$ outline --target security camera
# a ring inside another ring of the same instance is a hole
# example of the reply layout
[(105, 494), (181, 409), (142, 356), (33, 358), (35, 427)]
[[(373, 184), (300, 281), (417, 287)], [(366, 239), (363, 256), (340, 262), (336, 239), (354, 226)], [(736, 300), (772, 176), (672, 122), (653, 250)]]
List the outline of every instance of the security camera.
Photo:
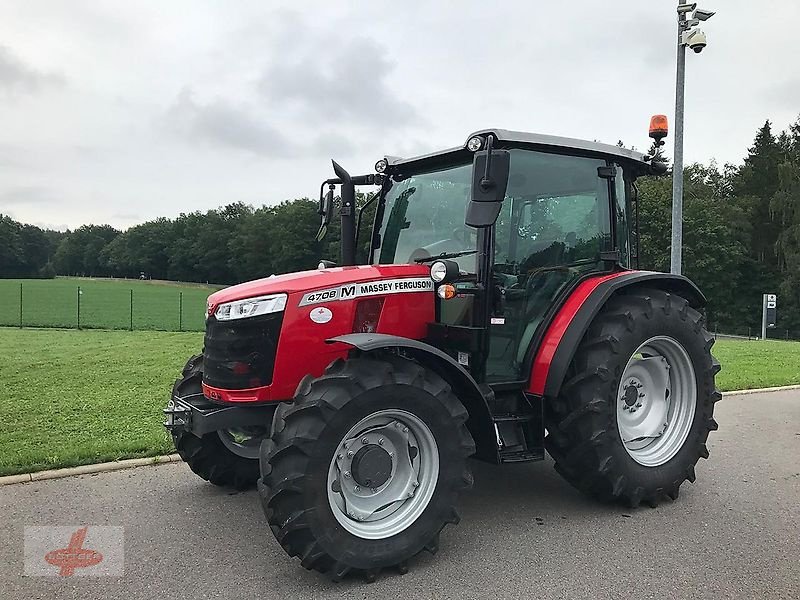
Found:
[(693, 14), (693, 18), (698, 19), (701, 21), (705, 21), (709, 19), (716, 14), (714, 11), (709, 11), (702, 9), (696, 9)]
[(683, 34), (683, 43), (686, 45), (696, 53), (700, 53), (707, 46), (707, 39), (705, 34), (702, 30), (694, 29)]
[(680, 14), (684, 14), (692, 11), (696, 9), (697, 3), (680, 3), (677, 8), (677, 12)]

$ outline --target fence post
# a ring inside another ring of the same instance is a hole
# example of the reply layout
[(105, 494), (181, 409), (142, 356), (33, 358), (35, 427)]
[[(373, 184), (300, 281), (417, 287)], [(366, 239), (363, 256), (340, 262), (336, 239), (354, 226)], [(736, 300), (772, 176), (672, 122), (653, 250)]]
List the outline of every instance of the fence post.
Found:
[(80, 324), (80, 309), (81, 293), (81, 289), (79, 285), (77, 288), (77, 329), (79, 330), (81, 329)]
[(134, 299), (134, 291), (132, 288), (130, 291), (130, 328), (129, 326), (130, 331), (133, 331), (133, 321)]
[(182, 331), (182, 291), (179, 291), (179, 331)]
[(21, 281), (20, 285), (19, 306), (19, 327), (23, 329), (23, 284)]

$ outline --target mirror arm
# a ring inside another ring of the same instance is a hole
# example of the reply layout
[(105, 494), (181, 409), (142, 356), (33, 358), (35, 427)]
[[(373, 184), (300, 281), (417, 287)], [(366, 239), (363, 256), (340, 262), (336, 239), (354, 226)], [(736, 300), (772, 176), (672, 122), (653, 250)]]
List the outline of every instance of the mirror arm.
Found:
[(481, 189), (485, 191), (489, 190), (494, 184), (493, 180), (490, 178), (492, 157), (493, 143), (494, 139), (492, 134), (487, 136), (486, 150), (487, 156), (485, 166), (484, 175), (480, 182)]

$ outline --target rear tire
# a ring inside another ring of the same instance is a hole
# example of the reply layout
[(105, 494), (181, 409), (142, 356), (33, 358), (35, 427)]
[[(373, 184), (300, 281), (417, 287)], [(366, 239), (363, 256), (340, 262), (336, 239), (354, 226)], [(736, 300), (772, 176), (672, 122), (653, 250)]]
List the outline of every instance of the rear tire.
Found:
[[(334, 361), (320, 378), (304, 378), (293, 402), (282, 403), (275, 414), (272, 437), (261, 445), (261, 480), (257, 483), (262, 505), (274, 536), (289, 556), (298, 557), (306, 569), (319, 571), (337, 581), (349, 573), (359, 573), (371, 582), (383, 568), (394, 567), (405, 573), (408, 560), (423, 550), (436, 553), (441, 528), (459, 520), (455, 505), (459, 492), (472, 486), (472, 477), (465, 460), (476, 449), (465, 425), (468, 413), (442, 378), (412, 361), (388, 355), (380, 360), (365, 358)], [(382, 502), (388, 497), (388, 503), (356, 515), (363, 502), (354, 492), (382, 494), (404, 480), (408, 489), (398, 496), (374, 496)], [(368, 450), (372, 455), (358, 464), (386, 464), (377, 483), (365, 478), (365, 471), (357, 472), (357, 455)], [(394, 426), (409, 436), (407, 445), (401, 437), (392, 441)], [(403, 462), (418, 470), (410, 475)], [(354, 510), (352, 521), (348, 523), (348, 510)], [(355, 449), (356, 458), (347, 458)], [(365, 489), (354, 486), (358, 480)]]
[[(548, 403), (546, 411), (546, 448), (556, 462), (555, 469), (572, 485), (587, 494), (604, 501), (620, 501), (634, 507), (643, 502), (654, 507), (664, 498), (676, 499), (683, 481), (695, 481), (695, 465), (699, 458), (708, 458), (706, 443), (709, 432), (718, 428), (713, 416), (714, 404), (722, 397), (714, 384), (720, 366), (710, 353), (715, 339), (703, 328), (703, 317), (683, 298), (660, 290), (639, 288), (616, 296), (609, 300), (590, 326), (575, 355), (558, 399)], [(642, 387), (631, 366), (635, 361), (654, 358), (668, 366), (656, 368), (655, 377), (650, 378), (645, 369), (643, 379), (659, 380), (657, 369), (663, 369), (662, 392), (667, 408), (654, 417), (660, 422), (650, 435), (637, 438), (632, 423), (646, 412), (650, 395), (647, 380)], [(642, 410), (635, 418), (630, 413)]]
[[(195, 474), (215, 485), (242, 490), (253, 487), (258, 479), (259, 472), (257, 459), (240, 456), (231, 451), (222, 440), (218, 432), (211, 432), (200, 438), (187, 431), (173, 431), (172, 435), (175, 448), (183, 460)], [(183, 369), (183, 377), (175, 382), (172, 394), (181, 397), (193, 397), (202, 396), (202, 354), (191, 358)]]

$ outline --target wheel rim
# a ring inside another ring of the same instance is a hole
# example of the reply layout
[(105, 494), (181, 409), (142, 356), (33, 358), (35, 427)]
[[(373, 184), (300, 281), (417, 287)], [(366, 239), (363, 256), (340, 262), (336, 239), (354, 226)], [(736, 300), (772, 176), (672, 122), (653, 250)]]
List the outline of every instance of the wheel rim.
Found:
[(327, 482), (328, 500), (334, 516), (347, 531), (361, 538), (380, 539), (391, 537), (406, 529), (418, 519), (430, 502), (436, 487), (439, 471), (439, 452), (433, 433), (423, 421), (412, 413), (397, 408), (375, 412), (361, 420), (349, 430), (339, 443), (330, 464)]
[(225, 447), (238, 456), (250, 459), (258, 459), (260, 445), (266, 434), (266, 428), (257, 426), (234, 428), (218, 430), (218, 435)]
[(637, 463), (650, 467), (662, 465), (672, 459), (683, 446), (691, 429), (695, 414), (697, 399), (696, 376), (690, 357), (682, 345), (674, 339), (666, 336), (658, 336), (649, 339), (639, 346), (626, 365), (617, 391), (617, 423), (620, 437), (627, 452)]

